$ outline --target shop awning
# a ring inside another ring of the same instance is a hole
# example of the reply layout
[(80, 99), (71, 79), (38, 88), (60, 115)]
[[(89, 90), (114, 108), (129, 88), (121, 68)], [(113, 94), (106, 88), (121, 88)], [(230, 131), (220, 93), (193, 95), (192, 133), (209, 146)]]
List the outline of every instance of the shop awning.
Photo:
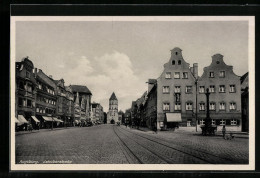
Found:
[(24, 117), (23, 115), (18, 115), (18, 119), (20, 123), (28, 123), (28, 122)]
[(45, 121), (52, 121), (54, 120), (50, 117), (42, 116)]
[(54, 121), (59, 122), (63, 122), (63, 121), (55, 117), (52, 117)]
[(181, 115), (181, 113), (166, 113), (167, 122), (182, 122)]
[(36, 123), (40, 122), (35, 116), (31, 116), (31, 117)]

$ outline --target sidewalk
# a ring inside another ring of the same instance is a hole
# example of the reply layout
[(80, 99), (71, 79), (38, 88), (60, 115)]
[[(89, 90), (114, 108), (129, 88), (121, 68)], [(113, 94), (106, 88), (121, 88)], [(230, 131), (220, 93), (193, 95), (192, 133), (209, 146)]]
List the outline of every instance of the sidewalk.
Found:
[[(194, 129), (192, 130), (187, 129), (189, 130), (187, 130), (180, 128), (173, 130), (159, 131), (158, 129), (158, 133), (160, 132), (172, 134), (174, 133), (183, 134), (181, 133), (185, 134), (200, 135), (202, 135), (201, 130), (198, 130), (197, 133)], [(234, 132), (236, 131), (232, 132), (234, 137), (237, 138), (243, 138), (247, 139), (249, 138), (249, 134), (246, 132)], [(154, 133), (152, 132), (155, 132), (150, 129), (145, 127), (139, 127), (139, 129), (135, 128), (136, 127), (132, 128), (126, 127), (130, 129), (141, 130), (139, 131)], [(215, 136), (221, 137), (223, 136), (221, 131), (217, 131)], [(230, 132), (225, 133), (228, 135), (229, 135)]]
[(20, 135), (29, 134), (42, 132), (53, 131), (62, 130), (67, 129), (76, 128), (78, 127), (63, 127), (61, 128), (53, 128), (53, 130), (49, 129), (44, 129), (29, 131), (23, 131), (15, 132), (15, 135)]

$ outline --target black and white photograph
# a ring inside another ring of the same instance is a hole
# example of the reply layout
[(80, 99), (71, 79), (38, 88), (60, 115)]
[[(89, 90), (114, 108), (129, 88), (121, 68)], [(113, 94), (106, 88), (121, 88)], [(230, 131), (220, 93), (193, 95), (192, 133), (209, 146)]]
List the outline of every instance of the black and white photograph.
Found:
[(255, 114), (254, 98), (255, 52), (255, 20), (253, 16), (81, 16), (74, 17), (69, 16), (11, 16), (10, 84), (11, 100), (10, 112), (11, 128), (11, 170), (255, 170)]

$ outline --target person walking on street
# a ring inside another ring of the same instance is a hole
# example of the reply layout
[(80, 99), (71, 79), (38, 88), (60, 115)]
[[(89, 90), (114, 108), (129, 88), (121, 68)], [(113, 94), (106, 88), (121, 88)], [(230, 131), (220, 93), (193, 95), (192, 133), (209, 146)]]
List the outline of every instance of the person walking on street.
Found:
[(154, 122), (154, 133), (158, 134), (157, 133), (157, 124), (158, 123)]
[(222, 130), (223, 138), (225, 138), (226, 130), (225, 126), (224, 124)]

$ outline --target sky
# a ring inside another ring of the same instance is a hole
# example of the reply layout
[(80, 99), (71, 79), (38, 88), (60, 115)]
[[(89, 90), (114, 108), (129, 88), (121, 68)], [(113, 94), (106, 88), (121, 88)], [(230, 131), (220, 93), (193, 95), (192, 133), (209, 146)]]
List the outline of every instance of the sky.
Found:
[(198, 62), (199, 76), (203, 74), (203, 68), (210, 65), (213, 55), (219, 53), (223, 55), (225, 63), (233, 66), (234, 73), (241, 76), (248, 71), (248, 21), (73, 21), (16, 21), (15, 57), (15, 61), (21, 61), (24, 57), (28, 56), (33, 63), (35, 68), (42, 69), (47, 75), (51, 75), (56, 80), (63, 78), (67, 86), (71, 84), (78, 85), (86, 85), (91, 91), (93, 95), (91, 100), (100, 103), (104, 107), (104, 111), (108, 112), (108, 105), (110, 96), (114, 91), (118, 99), (119, 104), (118, 108), (124, 111), (131, 107), (132, 102), (140, 97), (148, 88), (147, 83), (148, 79), (157, 79), (163, 71), (163, 65), (169, 61), (170, 57), (170, 50), (176, 47), (182, 48), (183, 59), (191, 65)]

